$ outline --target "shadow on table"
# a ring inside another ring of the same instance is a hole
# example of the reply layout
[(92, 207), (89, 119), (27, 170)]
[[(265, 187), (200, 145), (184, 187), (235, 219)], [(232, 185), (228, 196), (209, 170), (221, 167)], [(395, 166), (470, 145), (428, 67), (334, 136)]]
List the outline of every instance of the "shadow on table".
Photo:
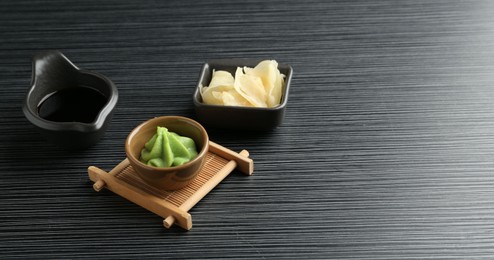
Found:
[(44, 139), (42, 135), (38, 132), (36, 128), (32, 126), (25, 120), (24, 124), (20, 125), (16, 133), (10, 134), (3, 144), (5, 148), (4, 153), (5, 166), (15, 170), (32, 169), (36, 169), (41, 171), (45, 171), (49, 169), (62, 167), (66, 164), (75, 164), (79, 162), (82, 163), (84, 159), (87, 159), (91, 153), (92, 147), (86, 150), (76, 151), (67, 151), (53, 145)]

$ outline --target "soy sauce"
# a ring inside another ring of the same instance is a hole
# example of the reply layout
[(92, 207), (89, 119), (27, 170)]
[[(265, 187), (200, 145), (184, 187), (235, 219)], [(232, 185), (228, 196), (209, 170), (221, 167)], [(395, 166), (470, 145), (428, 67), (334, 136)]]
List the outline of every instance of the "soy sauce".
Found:
[(108, 100), (102, 93), (92, 88), (86, 87), (76, 87), (74, 88), (66, 88), (52, 93), (48, 95), (43, 99), (38, 106), (38, 112), (39, 116), (47, 120), (57, 122), (73, 122), (90, 123), (94, 121), (101, 110)]

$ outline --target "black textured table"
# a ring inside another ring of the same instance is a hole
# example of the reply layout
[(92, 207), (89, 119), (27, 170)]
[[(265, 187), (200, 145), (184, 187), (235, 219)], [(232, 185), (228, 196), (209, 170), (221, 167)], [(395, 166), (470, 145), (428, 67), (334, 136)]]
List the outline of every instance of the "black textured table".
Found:
[[(248, 258), (339, 259), (494, 258), (494, 3), (489, 1), (218, 1), (214, 3), (197, 1), (59, 1), (2, 1), (0, 8), (0, 258), (172, 258)], [(195, 118), (192, 97), (202, 63), (216, 58), (249, 58), (272, 59), (292, 65), (294, 72), (285, 120), (276, 130), (263, 133), (209, 130), (210, 139), (237, 152), (247, 148), (255, 162), (255, 173), (249, 178), (235, 171), (192, 209), (193, 227), (189, 232), (177, 227), (164, 229), (161, 218), (107, 190), (96, 193), (87, 175), (87, 166), (94, 165), (108, 171), (125, 158), (123, 143), (128, 133), (142, 121), (159, 115), (178, 115)], [(81, 68), (100, 72), (113, 80), (121, 94), (109, 131), (97, 145), (81, 152), (67, 152), (48, 145), (22, 115), (21, 106), (31, 79), (31, 57), (38, 51), (57, 48)]]

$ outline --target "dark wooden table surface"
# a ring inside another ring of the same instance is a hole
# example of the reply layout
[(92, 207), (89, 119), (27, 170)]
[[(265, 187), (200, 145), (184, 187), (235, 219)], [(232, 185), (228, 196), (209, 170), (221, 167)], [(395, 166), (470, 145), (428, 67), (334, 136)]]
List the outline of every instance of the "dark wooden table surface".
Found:
[[(0, 258), (185, 258), (248, 258), (339, 259), (494, 258), (494, 3), (490, 1), (220, 1), (213, 2), (189, 1), (61, 1), (0, 1)], [(235, 171), (190, 211), (194, 226), (188, 233), (177, 227), (167, 230), (162, 227), (162, 218), (106, 190), (96, 194), (87, 176), (87, 167), (93, 164), (108, 171), (125, 158), (123, 143), (130, 130), (144, 120), (161, 115), (179, 115), (195, 118), (192, 96), (203, 62), (217, 58), (251, 58), (272, 59), (292, 65), (294, 73), (285, 120), (275, 131), (263, 133), (245, 133), (210, 129), (210, 139), (236, 151), (247, 148), (255, 162), (255, 174), (248, 178)], [(95, 147), (79, 152), (66, 152), (47, 144), (22, 115), (21, 104), (30, 84), (32, 55), (46, 49), (59, 49), (79, 67), (100, 72), (114, 81), (121, 94), (109, 131)]]

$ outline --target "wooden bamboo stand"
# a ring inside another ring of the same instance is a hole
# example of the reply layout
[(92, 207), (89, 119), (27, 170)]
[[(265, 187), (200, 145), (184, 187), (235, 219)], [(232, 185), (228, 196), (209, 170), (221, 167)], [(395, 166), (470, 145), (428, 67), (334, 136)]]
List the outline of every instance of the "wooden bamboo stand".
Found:
[(253, 172), (253, 160), (248, 158), (249, 154), (245, 149), (239, 153), (234, 152), (222, 146), (210, 141), (209, 150), (207, 155), (205, 164), (198, 175), (191, 184), (184, 188), (174, 191), (168, 191), (159, 189), (148, 184), (139, 177), (130, 165), (127, 158), (120, 163), (108, 173), (94, 166), (90, 166), (88, 169), (89, 178), (94, 182), (93, 186), (94, 190), (99, 191), (105, 188), (164, 218), (163, 225), (169, 229), (174, 223), (187, 230), (192, 229), (192, 219), (188, 211), (195, 205), (236, 168), (244, 174), (251, 175)]

